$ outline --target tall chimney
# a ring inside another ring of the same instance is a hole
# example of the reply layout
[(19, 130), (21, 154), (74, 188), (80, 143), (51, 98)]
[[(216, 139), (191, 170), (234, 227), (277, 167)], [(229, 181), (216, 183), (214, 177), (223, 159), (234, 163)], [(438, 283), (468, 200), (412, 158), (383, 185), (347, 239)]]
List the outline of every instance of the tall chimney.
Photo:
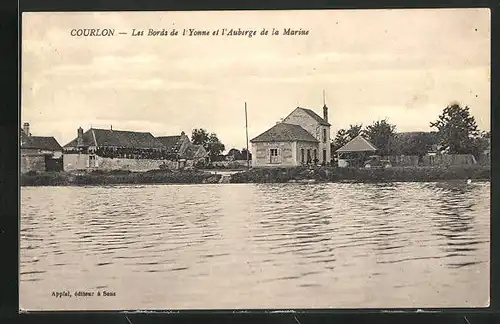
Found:
[(83, 130), (80, 126), (77, 131), (77, 146), (83, 146)]
[(327, 123), (328, 121), (328, 106), (327, 108), (326, 103), (323, 107), (323, 118)]
[(26, 135), (27, 136), (31, 136), (30, 130), (30, 126), (28, 122), (25, 122), (23, 125), (23, 129)]

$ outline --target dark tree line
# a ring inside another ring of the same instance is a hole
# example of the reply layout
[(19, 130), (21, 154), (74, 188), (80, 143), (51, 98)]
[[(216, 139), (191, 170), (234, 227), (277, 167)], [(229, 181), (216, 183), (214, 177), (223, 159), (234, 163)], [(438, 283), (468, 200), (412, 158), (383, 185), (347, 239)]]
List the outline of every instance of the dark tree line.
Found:
[(472, 154), (477, 158), (481, 153), (489, 147), (490, 132), (479, 132), (475, 119), (470, 113), (470, 108), (466, 106), (462, 107), (457, 103), (453, 103), (446, 107), (436, 121), (431, 122), (430, 126), (436, 130), (429, 132), (396, 133), (396, 125), (390, 124), (387, 119), (376, 121), (371, 125), (364, 128), (360, 125), (352, 125), (347, 129), (340, 129), (337, 133), (332, 143), (331, 147), (333, 152), (346, 144), (356, 136), (361, 135), (372, 143), (379, 150), (378, 155), (415, 155), (421, 157), (432, 150), (439, 149), (440, 152), (452, 154)]

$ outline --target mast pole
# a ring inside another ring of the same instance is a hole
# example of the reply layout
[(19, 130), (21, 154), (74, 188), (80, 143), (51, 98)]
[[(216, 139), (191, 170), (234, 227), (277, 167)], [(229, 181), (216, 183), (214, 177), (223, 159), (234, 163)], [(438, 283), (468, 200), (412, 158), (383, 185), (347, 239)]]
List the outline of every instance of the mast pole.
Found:
[(249, 161), (249, 157), (250, 151), (249, 153), (248, 135), (248, 126), (247, 109), (247, 104), (245, 101), (245, 118), (246, 136), (246, 147), (247, 151), (246, 155), (247, 163), (247, 167), (249, 170), (250, 166)]

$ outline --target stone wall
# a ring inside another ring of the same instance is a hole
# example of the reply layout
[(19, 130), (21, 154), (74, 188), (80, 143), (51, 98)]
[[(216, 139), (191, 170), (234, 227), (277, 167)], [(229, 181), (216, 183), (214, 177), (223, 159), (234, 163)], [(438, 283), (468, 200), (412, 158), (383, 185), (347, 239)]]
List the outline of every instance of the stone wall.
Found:
[[(215, 167), (230, 168), (246, 168), (247, 166), (247, 161), (245, 160), (235, 160), (231, 161), (222, 161), (212, 162), (212, 165)], [(249, 163), (251, 167), (252, 165), (252, 161), (250, 159)]]
[(94, 166), (92, 167), (89, 160), (91, 155), (87, 154), (64, 154), (63, 161), (65, 171), (80, 170), (125, 170), (137, 172), (159, 169), (161, 165), (166, 165), (168, 168), (173, 169), (177, 168), (177, 162), (161, 160), (143, 159), (110, 158), (105, 158), (94, 155), (96, 157)]
[(37, 155), (31, 154), (33, 155), (21, 155), (21, 164), (20, 169), (21, 167), (21, 173), (24, 173), (32, 171), (44, 172), (46, 170), (45, 157), (44, 155)]
[(452, 166), (466, 165), (470, 165), (477, 164), (477, 162), (473, 155), (469, 154), (439, 154), (431, 156), (423, 156), (423, 166), (447, 166), (454, 165)]
[[(100, 170), (126, 170), (134, 172), (138, 172), (159, 169), (161, 164), (162, 165), (167, 162), (162, 160), (140, 159), (108, 158), (104, 158), (97, 156), (97, 168)], [(171, 162), (173, 167), (174, 162)]]
[[(264, 143), (258, 142), (260, 143), (252, 143), (252, 167), (286, 167), (297, 166), (296, 151), (296, 147), (295, 143), (291, 142), (280, 142)], [(271, 157), (271, 149), (278, 149), (278, 155), (275, 157)]]
[[(331, 160), (331, 151), (330, 144), (331, 142), (330, 127), (321, 125), (313, 118), (303, 110), (299, 109), (294, 111), (282, 121), (285, 123), (287, 123), (301, 126), (303, 128), (319, 141), (319, 147), (317, 148), (319, 153), (318, 156), (319, 161), (322, 162), (323, 156), (323, 150), (326, 150), (326, 161), (328, 164)], [(323, 133), (324, 129), (326, 132), (326, 140), (323, 139)]]
[(67, 153), (63, 155), (63, 167), (64, 171), (82, 170), (86, 170), (88, 166), (89, 156), (89, 154), (77, 154), (79, 153), (71, 154)]
[[(318, 145), (314, 143), (306, 142), (298, 142), (296, 145), (296, 149), (297, 165), (306, 164), (307, 162), (307, 151), (310, 150), (310, 154), (312, 163), (314, 163), (314, 150), (316, 150), (316, 157), (320, 162), (321, 164), (322, 154), (321, 150), (318, 149)], [(302, 150), (304, 150), (304, 160), (302, 160)]]

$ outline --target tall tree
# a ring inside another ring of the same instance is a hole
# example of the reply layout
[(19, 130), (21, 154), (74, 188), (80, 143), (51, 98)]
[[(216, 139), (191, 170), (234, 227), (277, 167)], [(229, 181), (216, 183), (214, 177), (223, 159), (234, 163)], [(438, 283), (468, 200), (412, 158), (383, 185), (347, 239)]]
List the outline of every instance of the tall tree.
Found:
[(336, 134), (335, 138), (333, 140), (331, 146), (332, 154), (337, 150), (349, 142), (349, 136), (346, 130), (344, 129), (340, 129)]
[(363, 128), (362, 124), (357, 124), (353, 125), (350, 125), (350, 127), (347, 131), (349, 141), (362, 134), (363, 133), (362, 126)]
[(194, 129), (192, 132), (191, 140), (193, 144), (202, 145), (207, 151), (211, 160), (217, 160), (219, 156), (225, 149), (224, 144), (220, 141), (215, 133), (208, 133), (205, 129), (202, 128), (198, 129)]
[(207, 144), (209, 140), (209, 134), (205, 129), (201, 128), (199, 129), (193, 129), (191, 138), (191, 142), (196, 145), (200, 145), (204, 146), (205, 149), (208, 149)]
[(220, 141), (215, 133), (210, 133), (209, 138), (207, 146), (207, 150), (209, 154), (211, 160), (215, 160), (218, 159), (219, 155), (225, 150), (225, 145)]
[(378, 150), (380, 154), (385, 156), (393, 154), (395, 151), (395, 134), (396, 126), (388, 123), (386, 119), (374, 122), (372, 125), (367, 126), (364, 132), (364, 134), (367, 138)]
[(443, 111), (443, 112), (435, 122), (431, 122), (429, 126), (437, 128), (437, 132), (439, 143), (444, 150), (451, 154), (472, 154), (474, 150), (474, 140), (479, 134), (475, 118), (470, 114), (470, 110), (469, 106), (461, 107), (458, 103), (454, 103), (447, 106)]

